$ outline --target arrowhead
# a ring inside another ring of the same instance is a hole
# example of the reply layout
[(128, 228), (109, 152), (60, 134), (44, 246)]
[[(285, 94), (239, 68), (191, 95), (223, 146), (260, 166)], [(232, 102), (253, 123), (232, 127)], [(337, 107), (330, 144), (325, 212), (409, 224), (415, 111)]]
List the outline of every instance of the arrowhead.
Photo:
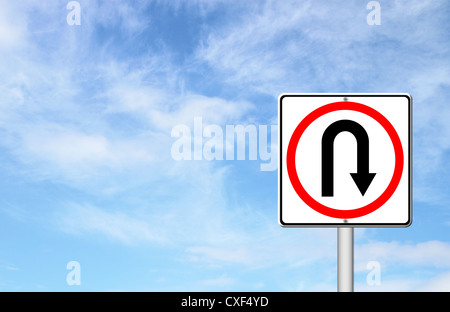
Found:
[(354, 181), (362, 195), (364, 196), (374, 177), (375, 177), (376, 173), (350, 173)]

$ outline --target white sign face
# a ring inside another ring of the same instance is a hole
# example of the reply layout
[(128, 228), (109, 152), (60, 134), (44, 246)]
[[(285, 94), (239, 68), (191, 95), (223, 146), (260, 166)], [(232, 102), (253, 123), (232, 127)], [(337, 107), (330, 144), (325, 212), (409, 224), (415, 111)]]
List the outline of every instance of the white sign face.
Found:
[(411, 136), (412, 102), (411, 96), (407, 94), (282, 94), (279, 99), (280, 155), (279, 178), (279, 225), (290, 227), (336, 227), (340, 226), (357, 227), (408, 227), (412, 221), (411, 194)]

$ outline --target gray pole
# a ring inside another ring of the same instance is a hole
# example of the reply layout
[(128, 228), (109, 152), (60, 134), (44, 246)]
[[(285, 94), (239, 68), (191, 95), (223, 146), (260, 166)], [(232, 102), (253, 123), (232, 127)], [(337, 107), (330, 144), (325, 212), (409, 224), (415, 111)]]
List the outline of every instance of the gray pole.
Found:
[(347, 228), (343, 227), (338, 227), (337, 231), (338, 243), (337, 249), (338, 257), (338, 292), (353, 292), (353, 282), (354, 278), (353, 261), (354, 257), (353, 250), (353, 235), (354, 231), (352, 227)]

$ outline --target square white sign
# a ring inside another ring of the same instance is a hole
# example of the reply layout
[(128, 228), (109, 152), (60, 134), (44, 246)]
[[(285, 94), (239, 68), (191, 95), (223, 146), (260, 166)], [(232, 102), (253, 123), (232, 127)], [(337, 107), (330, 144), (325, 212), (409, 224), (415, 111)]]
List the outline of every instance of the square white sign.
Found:
[(409, 94), (282, 94), (279, 98), (279, 144), (280, 148), (279, 181), (279, 224), (286, 227), (406, 227), (412, 223), (411, 176), (411, 151), (412, 99)]

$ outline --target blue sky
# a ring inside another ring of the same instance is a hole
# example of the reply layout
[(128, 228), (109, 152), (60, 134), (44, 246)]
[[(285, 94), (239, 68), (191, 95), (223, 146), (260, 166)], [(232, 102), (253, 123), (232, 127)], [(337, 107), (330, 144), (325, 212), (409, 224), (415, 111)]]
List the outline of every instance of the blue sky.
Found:
[[(394, 92), (409, 93), (414, 97), (413, 130), (413, 224), (407, 229), (355, 229), (355, 291), (450, 291), (450, 198), (449, 194), (450, 114), (449, 2), (445, 1), (381, 1), (381, 25), (367, 25), (367, 1), (232, 1), (215, 0), (133, 1), (81, 1), (81, 25), (67, 25), (67, 1), (0, 1), (0, 160), (0, 291), (336, 291), (336, 229), (282, 229), (277, 222), (277, 171), (260, 171), (260, 160), (176, 161), (171, 157), (172, 128), (181, 124), (192, 126), (195, 117), (201, 116), (204, 124), (227, 125), (276, 125), (278, 95), (287, 92)], [(80, 262), (81, 286), (66, 284), (67, 262)], [(381, 264), (381, 285), (370, 286), (366, 282), (370, 260)]]

